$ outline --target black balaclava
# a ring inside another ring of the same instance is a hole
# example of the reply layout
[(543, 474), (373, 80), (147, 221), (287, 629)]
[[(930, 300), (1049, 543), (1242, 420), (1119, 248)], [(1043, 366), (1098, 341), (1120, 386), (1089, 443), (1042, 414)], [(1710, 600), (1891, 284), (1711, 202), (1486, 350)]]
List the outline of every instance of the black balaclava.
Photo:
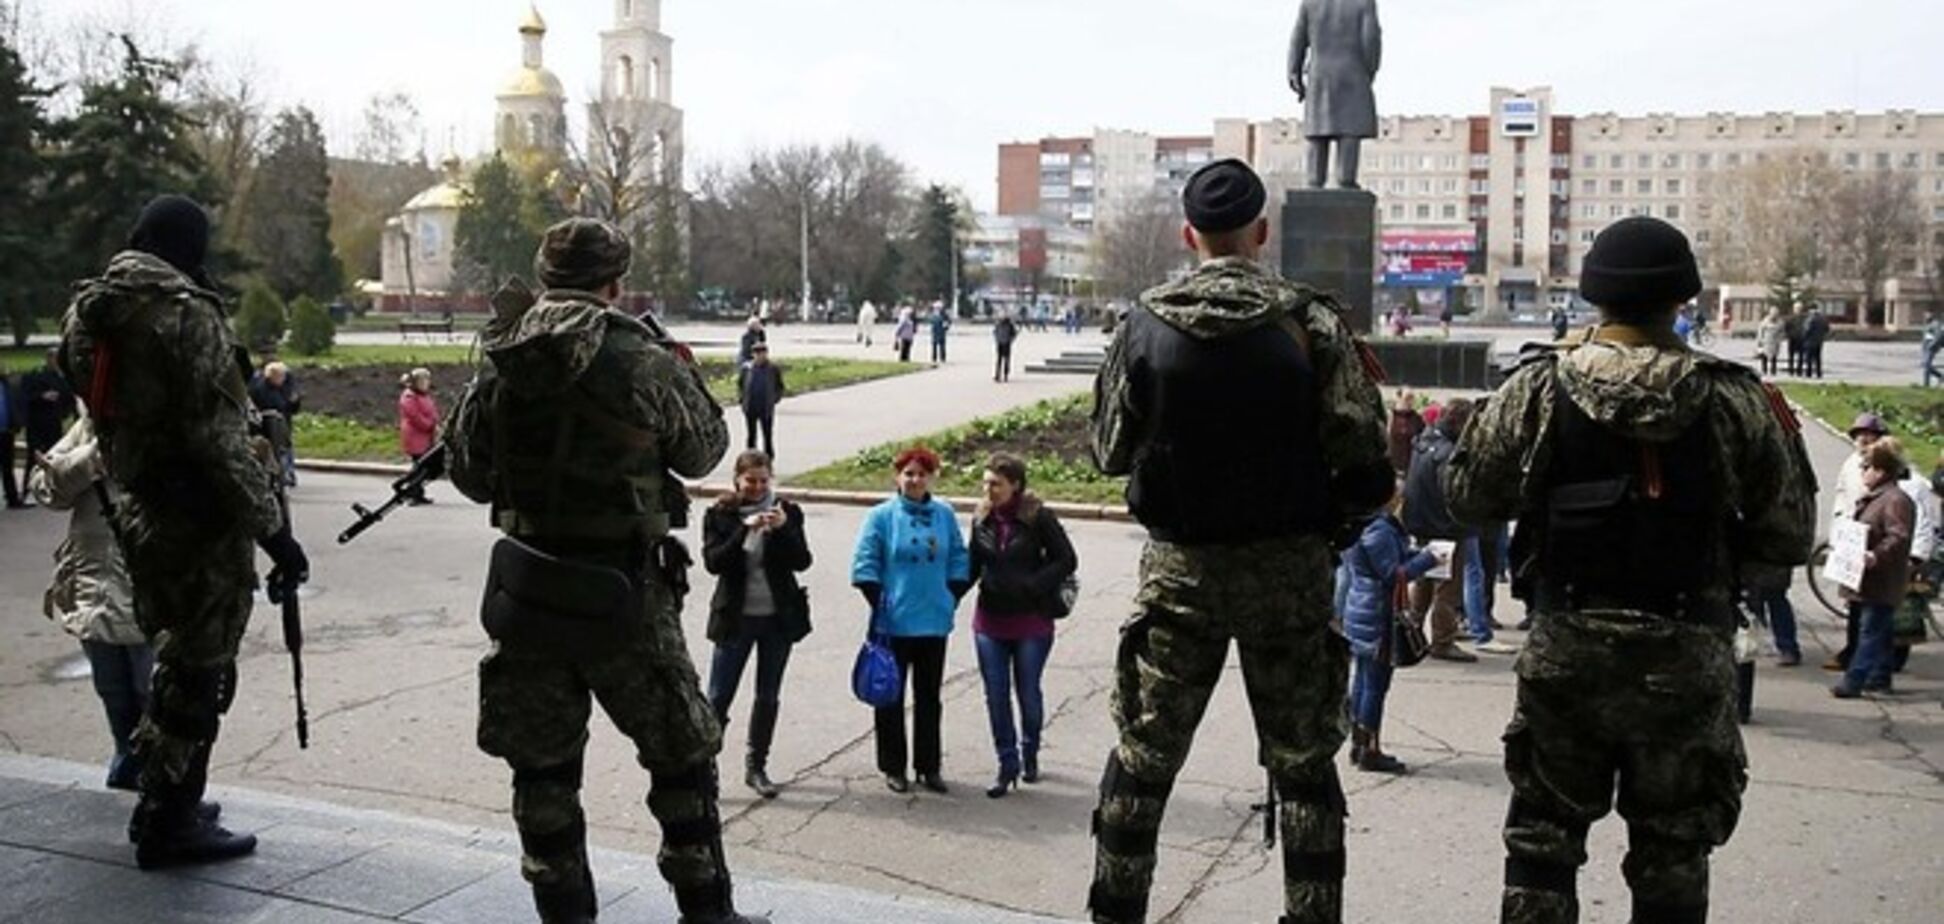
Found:
[(145, 206), (128, 238), (128, 247), (159, 257), (201, 286), (213, 289), (204, 267), (211, 234), (210, 220), (203, 208), (191, 199), (180, 195), (169, 194), (156, 197)]

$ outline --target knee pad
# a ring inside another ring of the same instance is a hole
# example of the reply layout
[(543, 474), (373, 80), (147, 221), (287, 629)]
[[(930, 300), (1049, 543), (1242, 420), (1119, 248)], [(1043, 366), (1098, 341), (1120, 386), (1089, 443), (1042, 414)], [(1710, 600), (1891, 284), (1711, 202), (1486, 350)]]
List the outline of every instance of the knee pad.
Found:
[(1286, 776), (1275, 779), (1277, 793), (1285, 805), (1301, 805), (1319, 808), (1341, 817), (1347, 815), (1347, 799), (1334, 763), (1325, 765), (1322, 779), (1313, 781)]
[(1564, 817), (1515, 794), (1509, 803), (1505, 824), (1506, 828), (1528, 828), (1543, 826), (1558, 828), (1568, 839), (1577, 844), (1584, 843), (1591, 824), (1584, 820)]
[[(1319, 843), (1306, 843), (1286, 830), (1283, 846), (1284, 877), (1286, 881), (1328, 884), (1340, 883), (1345, 875), (1346, 857), (1340, 824), (1326, 827)], [(1280, 811), (1286, 819), (1290, 811), (1298, 809), (1317, 812), (1324, 818), (1339, 819), (1347, 816), (1347, 801), (1334, 765), (1325, 766), (1323, 779), (1312, 781), (1283, 777), (1275, 781), (1275, 788), (1282, 801)]]

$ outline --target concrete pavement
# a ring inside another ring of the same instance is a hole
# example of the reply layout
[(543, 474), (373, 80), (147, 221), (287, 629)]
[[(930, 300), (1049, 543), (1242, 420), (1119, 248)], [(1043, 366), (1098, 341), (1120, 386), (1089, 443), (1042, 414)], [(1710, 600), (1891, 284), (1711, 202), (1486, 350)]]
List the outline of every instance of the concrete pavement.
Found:
[[(267, 604), (244, 641), (239, 700), (226, 722), (213, 773), (237, 826), (263, 831), (261, 856), (190, 876), (135, 874), (119, 831), (128, 798), (95, 789), (107, 736), (77, 645), (38, 615), (40, 589), (65, 520), (48, 511), (0, 512), (0, 752), (70, 761), (52, 765), (23, 756), (0, 761), (0, 921), (152, 921), (161, 907), (194, 921), (428, 920), (464, 895), (473, 921), (522, 920), (527, 906), (515, 874), (506, 769), (474, 747), (475, 663), (486, 647), (474, 620), (490, 532), (484, 512), (440, 484), (435, 506), (405, 510), (349, 548), (330, 545), (354, 501), (380, 498), (379, 479), (311, 474), (295, 496), (297, 521), (316, 568), (306, 607), (313, 748), (299, 752), (291, 735), (287, 661)], [(818, 506), (807, 511), (816, 565), (807, 577), (818, 630), (794, 652), (771, 771), (787, 786), (781, 799), (763, 803), (737, 785), (742, 725), (731, 723), (723, 763), (731, 861), (754, 909), (775, 908), (779, 921), (1006, 921), (1011, 913), (1080, 918), (1091, 862), (1086, 817), (1113, 732), (1106, 708), (1117, 627), (1132, 592), (1141, 534), (1127, 524), (1072, 524), (1082, 563), (1082, 600), (1063, 628), (1047, 674), (1046, 781), (994, 802), (980, 793), (994, 768), (981, 688), (967, 632), (953, 636), (947, 662), (945, 741), (950, 796), (891, 795), (876, 781), (867, 711), (848, 697), (847, 678), (864, 615), (845, 573), (861, 510)], [(1814, 667), (1759, 670), (1756, 722), (1746, 730), (1753, 775), (1741, 831), (1715, 861), (1715, 919), (1736, 922), (1931, 922), (1944, 904), (1944, 713), (1944, 651), (1919, 647), (1895, 697), (1839, 703)], [(1483, 921), (1495, 919), (1505, 798), (1497, 737), (1511, 708), (1510, 659), (1489, 656), (1473, 666), (1431, 663), (1399, 673), (1391, 695), (1386, 741), (1415, 771), (1401, 779), (1343, 771), (1351, 802), (1347, 921)], [(1270, 920), (1280, 907), (1280, 861), (1257, 845), (1261, 780), (1237, 668), (1229, 666), (1164, 824), (1153, 920), (1186, 924)], [(593, 842), (609, 851), (596, 859), (612, 921), (668, 920), (649, 857), (657, 834), (641, 802), (648, 781), (608, 723), (595, 721), (585, 794)], [(985, 331), (964, 329), (951, 345), (967, 362), (867, 387), (905, 384), (858, 405), (831, 391), (831, 418), (801, 417), (798, 441), (840, 455), (933, 425), (911, 426), (877, 437), (876, 414), (953, 423), (962, 402), (1000, 401), (1027, 389), (994, 385), (972, 355)], [(1622, 827), (1612, 818), (1595, 829), (1582, 889), (1587, 924), (1626, 921)], [(1798, 592), (1806, 659), (1813, 665), (1841, 642), (1841, 625)], [(831, 356), (849, 328), (783, 329), (776, 347)], [(685, 614), (691, 652), (705, 672), (709, 646), (700, 636), (710, 582), (700, 574)], [(1844, 452), (1840, 441), (1813, 430), (1810, 444), (1826, 479)], [(786, 466), (795, 451), (779, 420)]]

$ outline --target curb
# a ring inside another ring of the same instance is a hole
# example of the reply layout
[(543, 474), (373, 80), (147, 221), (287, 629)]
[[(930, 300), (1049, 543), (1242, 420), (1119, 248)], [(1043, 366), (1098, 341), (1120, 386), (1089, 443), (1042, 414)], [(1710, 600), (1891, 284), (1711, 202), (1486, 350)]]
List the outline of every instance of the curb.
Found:
[[(883, 502), (888, 495), (884, 493), (802, 488), (779, 485), (776, 489), (777, 496), (797, 503), (868, 508)], [(394, 478), (402, 477), (410, 470), (408, 465), (385, 463), (298, 459), (295, 466), (306, 471)], [(1136, 522), (1124, 506), (1047, 501), (1044, 506), (1066, 520), (1123, 523)], [(692, 498), (712, 500), (734, 491), (732, 485), (720, 483), (695, 483), (687, 485), (687, 492)], [(972, 513), (981, 502), (977, 497), (939, 497), (960, 513)]]

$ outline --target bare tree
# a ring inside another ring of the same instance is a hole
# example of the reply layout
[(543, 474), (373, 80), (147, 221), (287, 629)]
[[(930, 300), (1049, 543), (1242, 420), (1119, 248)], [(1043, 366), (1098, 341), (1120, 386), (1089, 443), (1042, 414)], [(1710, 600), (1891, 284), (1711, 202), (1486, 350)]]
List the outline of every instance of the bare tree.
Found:
[(1777, 154), (1766, 160), (1726, 171), (1716, 179), (1707, 226), (1710, 239), (1704, 251), (1710, 277), (1720, 282), (1769, 282), (1785, 274), (1819, 275), (1827, 261), (1832, 196), (1842, 175), (1827, 163), (1827, 152), (1801, 149)]
[(1171, 273), (1185, 266), (1188, 256), (1181, 242), (1182, 213), (1176, 197), (1155, 193), (1130, 198), (1117, 203), (1106, 221), (1097, 231), (1095, 242), (1095, 275), (1103, 292), (1111, 297), (1134, 298), (1146, 289), (1167, 279)]
[(1840, 256), (1844, 273), (1862, 283), (1862, 314), (1868, 326), (1879, 327), (1885, 323), (1884, 308), (1878, 299), (1882, 284), (1902, 257), (1914, 250), (1921, 230), (1915, 173), (1880, 169), (1847, 177), (1836, 189), (1833, 199), (1832, 225), (1836, 252)]
[(599, 100), (589, 104), (589, 140), (584, 147), (572, 150), (570, 167), (580, 185), (580, 210), (587, 215), (608, 220), (635, 233), (646, 223), (650, 207), (665, 185), (678, 178), (667, 176), (667, 153), (652, 126), (639, 124), (625, 109)]
[(402, 91), (373, 94), (368, 100), (361, 115), (361, 124), (353, 146), (354, 155), (359, 160), (384, 164), (399, 164), (411, 161), (423, 163), (425, 157), (419, 109), (410, 95)]

